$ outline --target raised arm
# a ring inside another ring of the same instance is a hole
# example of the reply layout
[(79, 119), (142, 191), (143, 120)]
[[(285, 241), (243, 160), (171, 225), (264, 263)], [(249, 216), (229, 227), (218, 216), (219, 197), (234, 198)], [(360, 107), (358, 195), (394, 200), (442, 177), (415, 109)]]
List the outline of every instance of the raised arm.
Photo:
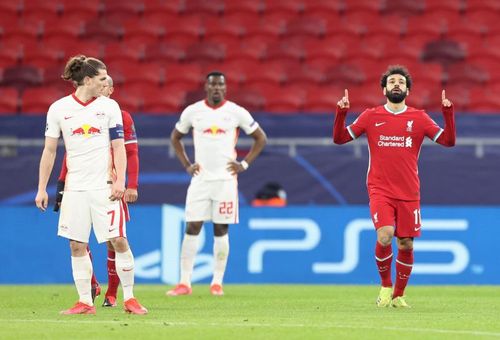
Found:
[(345, 89), (344, 97), (340, 100), (339, 100), (337, 104), (335, 117), (334, 121), (333, 132), (333, 137), (334, 143), (339, 144), (344, 144), (352, 140), (352, 138), (347, 129), (345, 125), (345, 121), (349, 106), (350, 106), (349, 102), (348, 91), (349, 90)]
[(444, 129), (442, 134), (437, 138), (436, 142), (444, 146), (450, 147), (455, 145), (456, 139), (456, 131), (454, 113), (453, 105), (451, 101), (446, 98), (445, 89), (442, 92), (442, 111), (444, 119)]

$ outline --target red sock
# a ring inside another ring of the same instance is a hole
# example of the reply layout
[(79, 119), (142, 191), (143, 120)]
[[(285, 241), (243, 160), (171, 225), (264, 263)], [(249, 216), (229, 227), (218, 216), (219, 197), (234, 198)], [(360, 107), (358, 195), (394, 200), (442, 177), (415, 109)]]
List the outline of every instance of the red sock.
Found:
[(117, 295), (117, 291), (120, 281), (120, 280), (116, 272), (115, 261), (115, 252), (113, 251), (108, 250), (107, 271), (108, 269), (108, 286), (106, 294), (106, 296), (112, 296), (116, 297)]
[(378, 242), (376, 242), (375, 254), (376, 262), (381, 279), (381, 283), (383, 287), (392, 287), (391, 269), (393, 253), (392, 250), (392, 245), (383, 246)]
[(399, 248), (396, 263), (396, 281), (394, 290), (393, 297), (403, 296), (405, 288), (408, 282), (412, 269), (413, 264), (414, 262), (413, 249), (405, 250)]
[[(94, 271), (92, 273), (91, 282), (91, 286), (95, 286), (99, 285), (99, 284), (96, 278)], [(87, 251), (89, 255), (91, 262), (93, 261), (92, 253), (91, 252), (89, 246), (87, 246)]]

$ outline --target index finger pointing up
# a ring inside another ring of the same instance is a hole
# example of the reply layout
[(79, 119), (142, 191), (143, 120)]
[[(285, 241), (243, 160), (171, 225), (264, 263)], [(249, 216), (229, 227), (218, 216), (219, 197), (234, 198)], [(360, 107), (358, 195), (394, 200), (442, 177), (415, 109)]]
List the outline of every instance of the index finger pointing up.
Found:
[(446, 98), (445, 91), (443, 88), (442, 93), (442, 100), (445, 100)]
[(348, 99), (348, 91), (349, 90), (345, 89), (344, 97), (347, 99)]

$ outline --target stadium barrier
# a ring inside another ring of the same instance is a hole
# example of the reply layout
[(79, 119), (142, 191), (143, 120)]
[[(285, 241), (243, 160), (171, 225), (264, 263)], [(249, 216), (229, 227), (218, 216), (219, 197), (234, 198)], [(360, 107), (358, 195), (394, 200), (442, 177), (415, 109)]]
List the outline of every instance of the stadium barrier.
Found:
[[(230, 255), (225, 279), (225, 283), (295, 283), (318, 284), (379, 284), (373, 252), (375, 237), (368, 208), (364, 206), (293, 206), (284, 208), (259, 208), (243, 207), (240, 211), (240, 224), (230, 227)], [(500, 284), (500, 271), (494, 251), (500, 239), (497, 226), (500, 215), (500, 207), (454, 206), (423, 206), (422, 237), (415, 241), (415, 265), (410, 284)], [(56, 236), (58, 215), (50, 212), (42, 213), (33, 207), (13, 206), (0, 206), (2, 245), (0, 253), (3, 263), (0, 273), (0, 284), (72, 283), (68, 241)], [(182, 207), (169, 205), (157, 206), (138, 206), (131, 206), (132, 220), (128, 227), (128, 234), (136, 259), (136, 279), (138, 283), (176, 283), (179, 278), (179, 254), (184, 225), (184, 213)], [(200, 250), (196, 259), (193, 282), (210, 283), (212, 268), (212, 226), (208, 223), (201, 233)], [(92, 235), (91, 246), (94, 257), (94, 267), (98, 280), (106, 281), (106, 250), (104, 245), (96, 245)]]

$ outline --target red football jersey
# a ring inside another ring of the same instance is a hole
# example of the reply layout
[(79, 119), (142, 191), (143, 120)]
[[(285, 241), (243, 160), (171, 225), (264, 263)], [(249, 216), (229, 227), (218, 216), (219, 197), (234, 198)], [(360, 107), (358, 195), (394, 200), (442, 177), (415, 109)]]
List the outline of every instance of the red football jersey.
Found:
[(365, 133), (367, 137), (370, 156), (367, 178), (368, 193), (370, 197), (377, 194), (400, 200), (420, 200), (420, 184), (418, 174), (418, 159), (421, 147), (425, 136), (436, 141), (443, 131), (429, 116), (425, 111), (409, 107), (399, 112), (394, 113), (388, 110), (386, 106), (379, 106), (364, 111), (347, 129), (353, 140)]

